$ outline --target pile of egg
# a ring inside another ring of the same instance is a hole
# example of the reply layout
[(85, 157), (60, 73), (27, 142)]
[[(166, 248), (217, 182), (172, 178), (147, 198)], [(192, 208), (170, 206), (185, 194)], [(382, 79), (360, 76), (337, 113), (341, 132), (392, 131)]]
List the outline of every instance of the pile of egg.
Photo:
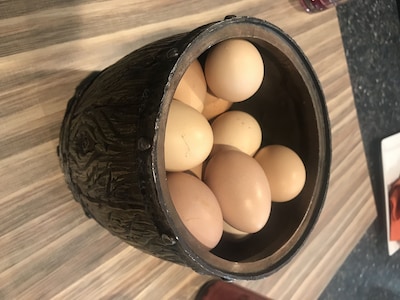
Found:
[(247, 100), (259, 89), (264, 77), (264, 62), (258, 50), (250, 41), (242, 39), (229, 39), (212, 47), (207, 55), (203, 68), (198, 60), (193, 61), (186, 71), (178, 85), (171, 104), (167, 120), (164, 150), (168, 186), (171, 199), (180, 218), (187, 229), (196, 239), (209, 249), (214, 248), (220, 240), (224, 231), (233, 236), (242, 237), (260, 231), (267, 223), (271, 210), (271, 201), (282, 202), (292, 200), (302, 191), (305, 182), (306, 172), (303, 162), (294, 151), (282, 145), (270, 145), (260, 149), (262, 140), (262, 131), (256, 119), (248, 113), (241, 111), (228, 111), (233, 103)]

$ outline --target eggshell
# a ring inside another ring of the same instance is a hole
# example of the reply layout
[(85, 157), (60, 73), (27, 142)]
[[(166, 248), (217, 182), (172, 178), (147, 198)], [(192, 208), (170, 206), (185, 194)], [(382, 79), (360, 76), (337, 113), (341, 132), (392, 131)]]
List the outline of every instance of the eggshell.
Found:
[(306, 170), (304, 164), (299, 156), (294, 151), (287, 147), (280, 145), (270, 145), (259, 150), (255, 157), (264, 170), (270, 184), (272, 201), (283, 202), (291, 200), (299, 194), (303, 188), (306, 180)]
[(167, 171), (182, 171), (190, 169), (202, 163), (210, 153), (213, 145), (213, 134), (209, 123), (203, 115), (191, 107), (176, 100), (172, 100), (168, 116), (166, 127), (164, 150), (165, 160), (165, 166)]
[(241, 239), (249, 235), (248, 233), (240, 231), (230, 225), (225, 221), (223, 223), (223, 230), (229, 238), (234, 240)]
[(192, 174), (201, 180), (202, 179), (203, 165), (204, 164), (200, 164), (200, 165), (194, 167), (189, 170), (187, 170), (187, 174), (188, 173)]
[(179, 172), (177, 173), (168, 173), (167, 178), (168, 186), (171, 199), (180, 218), (187, 229), (197, 240), (209, 249), (214, 248), (218, 243), (221, 238), (223, 231), (223, 221), (221, 209), (214, 194), (202, 181), (195, 177), (185, 173)]
[(209, 120), (217, 116), (226, 111), (231, 107), (233, 103), (217, 97), (212, 94), (209, 90), (206, 94), (204, 104), (204, 108), (202, 112), (203, 115)]
[(237, 230), (249, 233), (253, 233), (259, 231), (266, 223), (269, 217), (271, 208), (271, 196), (268, 181), (263, 170), (255, 159), (240, 151), (228, 150), (217, 152), (209, 161), (205, 169), (204, 177), (204, 181), (210, 188), (216, 196), (221, 208), (224, 220)]
[(215, 96), (233, 102), (239, 102), (247, 99), (253, 95), (259, 88), (264, 78), (264, 66), (262, 57), (256, 47), (248, 41), (243, 39), (228, 39), (212, 47), (206, 58), (204, 72), (208, 86)]
[(262, 140), (262, 131), (256, 119), (246, 112), (240, 111), (230, 111), (222, 114), (215, 119), (212, 123), (212, 127), (214, 138), (214, 144), (218, 145), (219, 144), (232, 146), (251, 156), (253, 156), (259, 148)]
[(182, 102), (192, 107), (201, 113), (203, 111), (205, 98), (207, 89), (206, 83), (203, 71), (201, 66), (198, 60), (194, 60), (185, 72), (178, 85), (173, 98)]
[(213, 156), (218, 152), (223, 151), (231, 150), (238, 151), (242, 151), (237, 148), (230, 145), (218, 144), (214, 144), (209, 157), (211, 158)]

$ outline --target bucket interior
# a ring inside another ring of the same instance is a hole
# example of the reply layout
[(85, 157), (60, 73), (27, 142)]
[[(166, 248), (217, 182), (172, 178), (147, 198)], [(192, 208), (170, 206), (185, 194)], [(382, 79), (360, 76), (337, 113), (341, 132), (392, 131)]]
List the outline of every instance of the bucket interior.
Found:
[[(323, 95), (318, 82), (307, 60), (290, 38), (277, 29), (253, 24), (232, 24), (231, 28), (227, 26), (192, 44), (191, 47), (198, 47), (185, 62), (181, 75), (193, 60), (197, 58), (203, 66), (210, 47), (221, 41), (231, 38), (240, 38), (248, 40), (256, 46), (262, 56), (265, 68), (265, 76), (260, 88), (252, 97), (245, 101), (234, 104), (230, 110), (240, 110), (250, 113), (260, 124), (263, 134), (261, 147), (274, 144), (284, 145), (295, 151), (301, 157), (306, 169), (306, 180), (304, 188), (296, 198), (288, 202), (280, 203), (273, 203), (269, 220), (263, 229), (242, 239), (233, 239), (225, 233), (217, 246), (210, 251), (206, 249), (190, 235), (179, 220), (173, 220), (177, 235), (186, 249), (205, 267), (231, 274), (240, 274), (241, 278), (247, 274), (262, 275), (273, 271), (288, 261), (299, 248), (315, 223), (323, 202), (328, 183), (330, 159), (330, 145), (329, 122), (326, 111)], [(166, 200), (169, 206), (172, 202), (167, 195)]]

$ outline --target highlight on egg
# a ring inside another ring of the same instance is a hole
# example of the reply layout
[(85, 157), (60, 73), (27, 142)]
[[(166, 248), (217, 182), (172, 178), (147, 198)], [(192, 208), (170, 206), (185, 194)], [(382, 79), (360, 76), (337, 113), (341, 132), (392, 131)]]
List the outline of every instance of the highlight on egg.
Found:
[(305, 184), (306, 178), (306, 169), (303, 162), (296, 152), (286, 146), (280, 145), (269, 145), (259, 150), (255, 156), (255, 158), (264, 170), (270, 184), (272, 201), (277, 202), (285, 202), (294, 199), (302, 190)]

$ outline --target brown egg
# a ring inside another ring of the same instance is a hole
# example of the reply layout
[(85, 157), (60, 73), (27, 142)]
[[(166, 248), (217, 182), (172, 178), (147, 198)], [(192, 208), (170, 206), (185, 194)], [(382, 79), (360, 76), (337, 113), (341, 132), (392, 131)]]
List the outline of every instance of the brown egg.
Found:
[(212, 123), (212, 127), (214, 139), (214, 145), (228, 145), (234, 147), (247, 154), (253, 156), (260, 147), (262, 139), (262, 131), (256, 119), (246, 112), (240, 111), (230, 111), (222, 114), (215, 119)]
[(255, 157), (264, 170), (270, 184), (272, 201), (283, 202), (291, 200), (299, 194), (303, 188), (306, 180), (306, 169), (301, 159), (294, 151), (287, 147), (280, 145), (270, 145), (259, 150)]
[(264, 67), (263, 60), (257, 48), (250, 42), (243, 39), (228, 39), (212, 47), (206, 58), (204, 71), (208, 87), (213, 93), (217, 97), (233, 102), (239, 102), (247, 99), (253, 95), (259, 88), (264, 78)]
[(201, 164), (194, 167), (186, 171), (186, 173), (187, 173), (191, 174), (195, 176), (201, 180), (202, 179), (203, 167), (203, 163), (201, 163)]
[(172, 100), (167, 120), (164, 147), (165, 165), (167, 171), (182, 171), (190, 169), (202, 163), (209, 155), (213, 145), (213, 137), (212, 130), (210, 125), (203, 115), (191, 107), (176, 100)]
[(237, 230), (249, 233), (253, 233), (259, 231), (266, 223), (269, 217), (271, 208), (271, 196), (268, 181), (263, 170), (256, 160), (248, 155), (239, 151), (229, 150), (225, 151), (220, 151), (214, 154), (206, 165), (204, 176), (204, 181), (214, 193), (221, 207), (224, 220)]
[(230, 145), (218, 144), (214, 144), (212, 148), (212, 150), (209, 157), (210, 158), (216, 154), (217, 152), (230, 150), (239, 151), (240, 151), (239, 149)]
[(243, 238), (248, 236), (249, 234), (245, 232), (240, 231), (230, 225), (224, 221), (223, 225), (223, 229), (226, 234), (227, 237), (233, 240), (243, 239)]
[(194, 176), (180, 172), (176, 173), (170, 173), (166, 176), (170, 195), (176, 210), (183, 223), (190, 233), (201, 243), (209, 249), (214, 248), (218, 243), (221, 238), (223, 231), (223, 220), (220, 207), (213, 192), (200, 180)]
[(209, 120), (217, 116), (226, 111), (231, 107), (233, 103), (217, 97), (212, 94), (212, 93), (208, 91), (205, 98), (204, 104), (204, 108), (202, 112), (203, 115)]
[(205, 98), (207, 89), (206, 83), (203, 71), (201, 66), (198, 60), (194, 60), (188, 68), (181, 79), (174, 94), (173, 98), (182, 102), (192, 107), (201, 113), (203, 111)]

